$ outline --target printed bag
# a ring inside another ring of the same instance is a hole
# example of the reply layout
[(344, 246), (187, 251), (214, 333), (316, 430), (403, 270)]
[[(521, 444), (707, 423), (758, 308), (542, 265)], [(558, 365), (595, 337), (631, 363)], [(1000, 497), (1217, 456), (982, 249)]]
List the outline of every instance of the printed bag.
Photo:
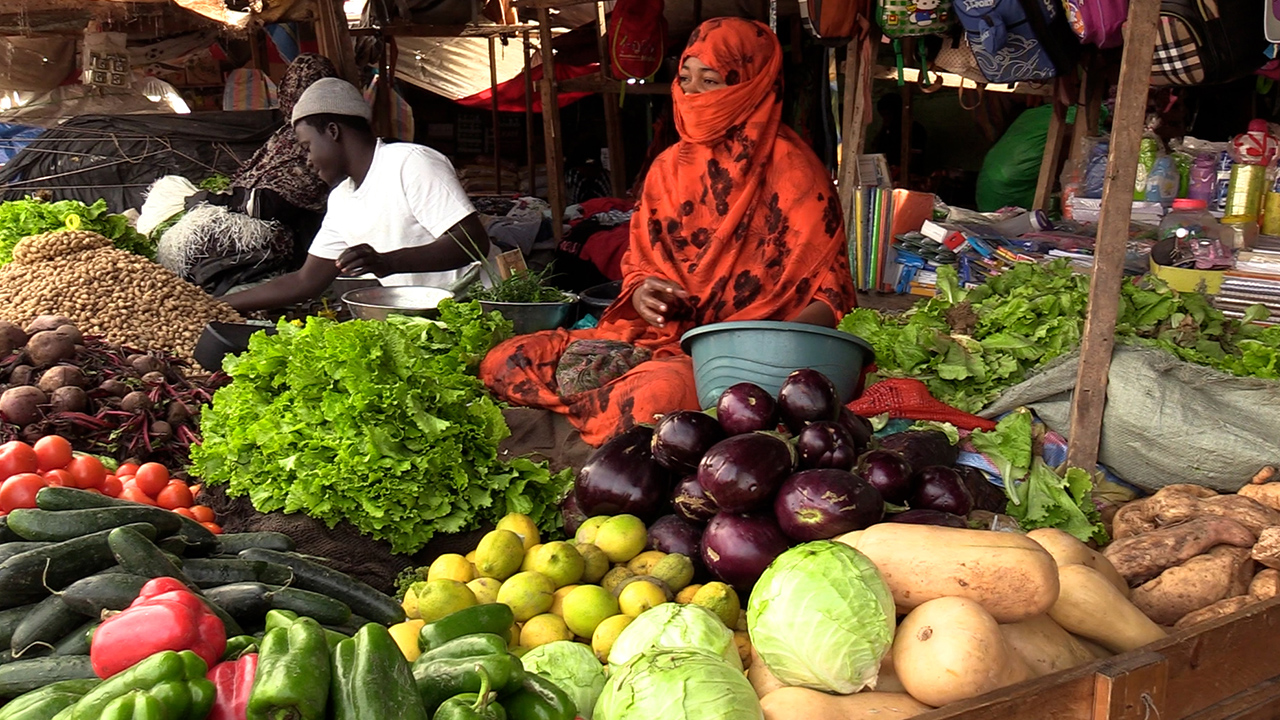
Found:
[(1067, 25), (1065, 13), (1058, 5), (1058, 0), (957, 0), (955, 11), (980, 69), (990, 83), (1002, 83), (1048, 81), (1075, 67), (1075, 39)]
[(1151, 82), (1155, 86), (1215, 84), (1232, 81), (1256, 71), (1268, 60), (1264, 54), (1268, 44), (1260, 20), (1265, 17), (1267, 0), (1164, 0), (1161, 5)]
[(879, 24), (885, 37), (895, 39), (940, 34), (945, 34), (953, 21), (952, 0), (879, 0)]
[(611, 72), (617, 80), (638, 79), (647, 79), (653, 76), (662, 64), (668, 32), (668, 24), (664, 16), (664, 0), (618, 0), (608, 20), (608, 32), (612, 62)]
[(1120, 46), (1123, 41), (1122, 28), (1127, 19), (1128, 7), (1128, 0), (1063, 0), (1069, 24), (1076, 35), (1082, 42), (1095, 45), (1101, 48), (1110, 48)]

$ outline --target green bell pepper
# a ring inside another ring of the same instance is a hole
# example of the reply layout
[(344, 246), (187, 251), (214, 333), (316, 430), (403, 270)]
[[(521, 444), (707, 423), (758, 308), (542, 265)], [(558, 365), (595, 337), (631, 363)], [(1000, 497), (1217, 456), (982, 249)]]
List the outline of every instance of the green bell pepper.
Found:
[(433, 650), (450, 641), (469, 635), (484, 633), (506, 636), (515, 622), (514, 615), (509, 606), (498, 602), (475, 606), (458, 611), (436, 621), (425, 625), (419, 632), (419, 645), (424, 652)]
[(240, 635), (229, 638), (222, 659), (224, 661), (233, 661), (238, 659), (243, 655), (256, 652), (258, 648), (259, 640), (251, 635)]
[[(301, 617), (297, 613), (289, 610), (277, 609), (267, 612), (265, 619), (265, 633), (277, 627), (286, 627)], [(348, 636), (339, 632), (325, 628), (326, 638), (331, 651), (343, 640), (348, 639)]]
[(508, 720), (504, 707), (493, 701), (490, 682), (487, 672), (477, 664), (476, 669), (481, 679), (481, 686), (478, 693), (469, 693), (455, 696), (444, 702), (435, 713), (432, 720)]
[(72, 720), (99, 720), (108, 707), (116, 700), (135, 691), (142, 691), (158, 700), (165, 711), (164, 720), (199, 720), (205, 718), (211, 709), (215, 694), (213, 685), (205, 676), (208, 670), (206, 663), (192, 651), (162, 651), (104, 681), (89, 692), (73, 706), (68, 717)]
[(511, 694), (503, 698), (502, 702), (511, 720), (575, 720), (578, 714), (575, 703), (564, 691), (553, 682), (533, 673), (528, 673), (524, 676), (521, 686)]
[(410, 667), (387, 628), (378, 624), (366, 624), (351, 638), (339, 643), (333, 654), (331, 720), (428, 720), (428, 715), (423, 705)]
[(95, 679), (70, 680), (53, 683), (24, 694), (12, 700), (0, 708), (0, 720), (49, 720), (62, 711), (72, 706), (102, 681)]
[(421, 657), (414, 663), (413, 673), (419, 694), (428, 713), (433, 714), (448, 699), (461, 694), (479, 692), (481, 683), (480, 669), (487, 673), (492, 689), (500, 695), (520, 687), (526, 673), (519, 659), (507, 652), (461, 658), (446, 658), (431, 660)]
[(248, 702), (246, 715), (249, 720), (323, 720), (329, 693), (331, 672), (329, 647), (324, 631), (315, 620), (306, 617), (294, 620), (287, 626), (276, 627), (265, 633), (260, 649), (254, 686)]
[(506, 640), (498, 635), (487, 633), (481, 633), (461, 637), (450, 641), (420, 656), (419, 659), (425, 662), (444, 659), (475, 657), (483, 655), (500, 655), (508, 652), (508, 645)]
[(119, 697), (109, 703), (100, 716), (100, 720), (165, 720), (170, 717), (181, 717), (176, 715), (170, 715), (159, 699), (145, 691), (136, 690)]

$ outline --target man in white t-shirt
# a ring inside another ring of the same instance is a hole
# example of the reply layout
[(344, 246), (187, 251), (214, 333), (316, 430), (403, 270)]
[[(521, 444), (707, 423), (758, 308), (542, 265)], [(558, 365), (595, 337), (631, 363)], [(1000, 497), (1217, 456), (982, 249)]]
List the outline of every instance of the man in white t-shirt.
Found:
[(371, 110), (355, 86), (336, 78), (325, 78), (311, 85), (296, 102), (291, 119), (298, 138), (316, 171), (332, 187), (324, 220), (301, 269), (259, 286), (221, 298), (240, 312), (284, 307), (318, 297), (339, 275), (351, 277), (372, 274), (384, 285), (409, 285), (448, 286), (474, 263), (488, 256), (491, 243), (449, 160), (433, 149), (410, 143), (383, 144), (370, 130)]

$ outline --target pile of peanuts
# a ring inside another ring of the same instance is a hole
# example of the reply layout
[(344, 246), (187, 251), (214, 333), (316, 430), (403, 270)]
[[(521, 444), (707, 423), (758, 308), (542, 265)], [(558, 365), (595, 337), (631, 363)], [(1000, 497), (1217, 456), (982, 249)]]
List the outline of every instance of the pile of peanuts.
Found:
[(114, 248), (109, 239), (88, 231), (57, 231), (22, 239), (13, 250), (14, 261), (0, 268), (0, 318), (23, 326), (40, 315), (62, 315), (72, 320), (85, 334), (103, 337), (110, 343), (144, 349), (165, 350), (189, 359), (204, 328), (210, 321), (239, 322), (244, 321), (233, 309), (159, 265), (139, 255)]

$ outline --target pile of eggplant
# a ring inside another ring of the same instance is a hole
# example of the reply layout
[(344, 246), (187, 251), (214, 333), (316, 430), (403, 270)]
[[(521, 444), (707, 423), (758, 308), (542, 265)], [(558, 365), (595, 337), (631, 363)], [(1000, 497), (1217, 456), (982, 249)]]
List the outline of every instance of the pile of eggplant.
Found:
[(650, 522), (649, 548), (689, 556), (707, 574), (746, 593), (775, 557), (796, 543), (835, 537), (888, 519), (892, 521), (967, 527), (966, 516), (975, 509), (1001, 510), (1004, 496), (976, 470), (954, 467), (959, 451), (942, 432), (928, 430), (899, 433), (873, 442), (872, 423), (844, 408), (830, 379), (815, 370), (798, 370), (788, 377), (776, 398), (754, 384), (742, 383), (725, 390), (713, 411), (679, 411), (666, 415), (653, 426), (637, 426), (602, 445), (583, 466), (563, 508), (567, 530), (571, 533), (587, 517), (628, 513)]

